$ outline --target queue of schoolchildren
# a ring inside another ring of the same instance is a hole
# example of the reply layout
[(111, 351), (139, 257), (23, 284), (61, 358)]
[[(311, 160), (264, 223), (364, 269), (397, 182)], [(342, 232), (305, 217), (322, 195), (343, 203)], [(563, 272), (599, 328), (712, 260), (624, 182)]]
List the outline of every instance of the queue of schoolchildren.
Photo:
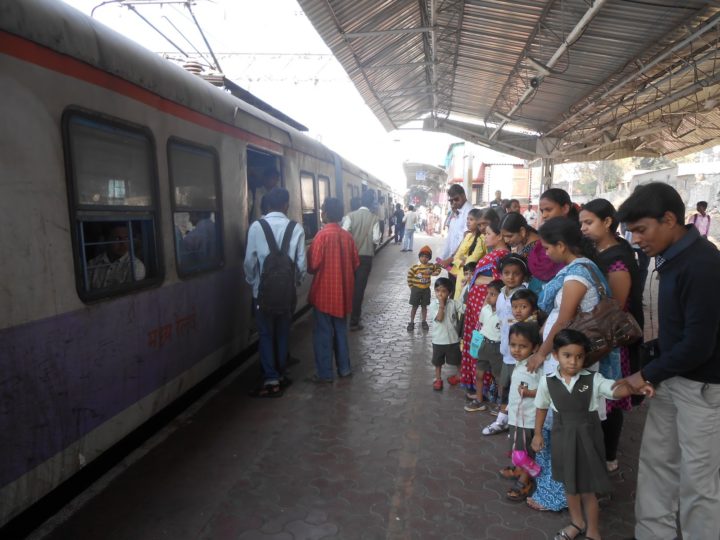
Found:
[[(426, 245), (418, 251), (419, 262), (408, 270), (411, 311), (407, 331), (415, 332), (418, 307), (422, 331), (431, 331), (435, 391), (443, 391), (445, 384), (464, 388), (464, 412), (492, 414), (481, 428), (484, 436), (508, 436), (508, 465), (497, 472), (510, 482), (506, 497), (540, 511), (569, 510), (570, 520), (554, 539), (601, 538), (598, 495), (611, 492), (610, 475), (618, 470), (618, 448), (622, 439), (623, 414), (650, 396), (641, 449), (635, 508), (635, 537), (640, 540), (685, 538), (716, 540), (720, 537), (720, 319), (720, 288), (711, 286), (720, 271), (720, 253), (706, 238), (708, 227), (703, 211), (685, 226), (685, 204), (674, 188), (658, 182), (639, 187), (618, 209), (602, 198), (577, 207), (563, 189), (548, 189), (539, 199), (540, 228), (532, 227), (523, 215), (509, 208), (501, 220), (494, 208), (473, 209), (460, 185), (452, 185), (447, 194), (452, 210), (444, 252), (432, 263), (432, 250)], [(647, 274), (638, 265), (637, 251), (644, 263), (654, 256), (659, 281), (658, 332), (649, 343), (636, 342), (616, 347), (598, 361), (589, 356), (594, 346), (583, 332), (569, 328), (580, 313), (593, 313), (604, 297), (610, 297), (643, 328), (643, 294)], [(431, 287), (435, 294), (434, 308), (428, 311)], [(621, 221), (630, 241), (618, 234)]]

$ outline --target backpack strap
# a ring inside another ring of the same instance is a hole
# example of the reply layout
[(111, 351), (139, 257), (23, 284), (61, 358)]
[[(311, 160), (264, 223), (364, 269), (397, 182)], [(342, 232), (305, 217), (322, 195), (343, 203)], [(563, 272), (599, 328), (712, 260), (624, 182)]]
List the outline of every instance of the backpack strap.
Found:
[[(267, 221), (265, 219), (261, 219), (257, 221), (261, 226), (264, 232), (267, 243), (271, 253), (277, 253), (279, 250), (278, 246), (271, 228)], [(283, 246), (285, 246), (285, 239), (283, 239)]]
[[(281, 251), (289, 255), (288, 252), (292, 235), (296, 222), (291, 220), (290, 220), (285, 230), (281, 246)], [(294, 257), (290, 257), (292, 258), (294, 263)]]

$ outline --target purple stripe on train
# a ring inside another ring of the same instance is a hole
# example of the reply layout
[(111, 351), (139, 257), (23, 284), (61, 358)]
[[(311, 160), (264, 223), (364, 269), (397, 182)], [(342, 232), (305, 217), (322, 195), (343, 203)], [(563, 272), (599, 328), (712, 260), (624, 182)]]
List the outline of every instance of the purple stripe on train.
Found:
[(250, 307), (242, 299), (247, 293), (242, 282), (228, 271), (221, 271), (184, 282), (93, 305), (79, 311), (0, 331), (0, 434), (0, 487), (10, 483), (125, 409), (190, 368), (199, 360), (240, 334), (245, 336)]

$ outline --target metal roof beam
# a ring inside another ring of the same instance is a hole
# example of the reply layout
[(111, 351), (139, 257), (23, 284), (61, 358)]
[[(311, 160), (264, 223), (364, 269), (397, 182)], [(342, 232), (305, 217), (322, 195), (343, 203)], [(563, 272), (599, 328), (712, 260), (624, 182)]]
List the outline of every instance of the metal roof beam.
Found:
[(433, 29), (430, 27), (418, 27), (416, 28), (402, 28), (383, 30), (371, 31), (349, 32), (343, 33), (343, 36), (348, 39), (352, 39), (362, 37), (372, 37), (388, 35), (395, 35), (410, 34), (431, 32)]
[[(592, 20), (608, 0), (594, 0), (593, 4), (585, 13), (545, 65), (546, 69), (550, 70), (573, 44), (582, 37), (583, 33)], [(541, 83), (544, 77), (541, 73), (533, 79), (535, 83), (528, 87), (517, 102), (506, 115), (512, 119), (513, 114), (520, 108)], [(492, 134), (490, 138), (496, 137), (500, 130), (508, 122), (504, 119)]]
[(373, 65), (360, 65), (360, 69), (365, 71), (368, 70), (385, 69), (408, 68), (422, 67), (431, 66), (433, 62), (410, 62), (406, 63), (379, 64)]
[[(677, 51), (681, 50), (708, 31), (714, 28), (720, 21), (720, 13), (717, 13), (682, 41), (665, 50), (640, 69), (632, 73), (608, 90), (581, 109), (564, 120), (559, 124), (547, 132), (548, 136), (564, 125), (581, 115), (587, 112), (598, 103), (619, 90), (631, 82), (635, 81), (643, 74), (670, 56)], [(593, 118), (592, 116), (584, 120), (578, 125), (582, 125)]]

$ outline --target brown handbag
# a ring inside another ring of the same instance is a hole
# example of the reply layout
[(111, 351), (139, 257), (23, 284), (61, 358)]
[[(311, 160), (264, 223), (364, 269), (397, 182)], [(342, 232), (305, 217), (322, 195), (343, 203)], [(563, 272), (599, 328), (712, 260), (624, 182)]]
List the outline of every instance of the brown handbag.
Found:
[(586, 335), (590, 341), (591, 346), (590, 351), (585, 358), (584, 367), (590, 366), (597, 362), (610, 353), (615, 347), (631, 345), (643, 337), (643, 332), (632, 315), (622, 310), (617, 301), (609, 297), (603, 285), (596, 275), (595, 269), (585, 263), (580, 263), (588, 269), (600, 298), (599, 302), (591, 312), (579, 312), (573, 320), (569, 322), (566, 328), (579, 331)]

